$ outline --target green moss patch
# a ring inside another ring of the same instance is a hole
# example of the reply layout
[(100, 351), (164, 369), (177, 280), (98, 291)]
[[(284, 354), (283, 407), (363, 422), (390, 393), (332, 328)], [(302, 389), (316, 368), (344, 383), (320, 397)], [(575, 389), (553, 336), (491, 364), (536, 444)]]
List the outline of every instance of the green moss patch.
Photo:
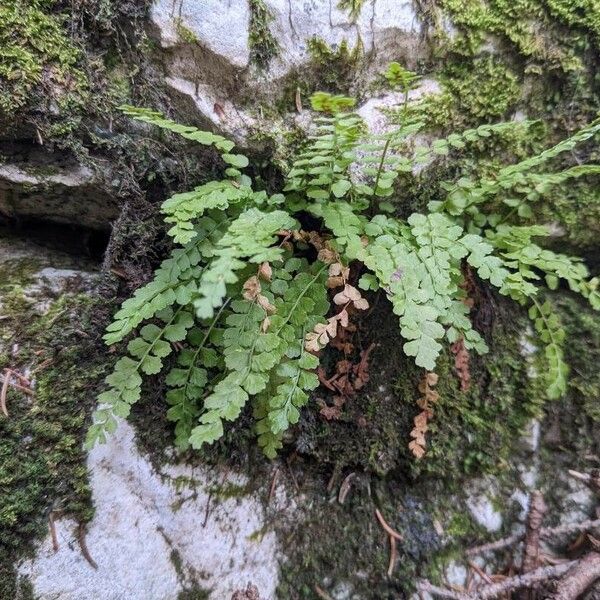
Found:
[(54, 300), (45, 316), (36, 316), (19, 286), (14, 284), (2, 285), (2, 320), (0, 324), (1, 341), (0, 368), (11, 368), (23, 373), (30, 369), (35, 382), (34, 395), (27, 395), (10, 387), (7, 396), (8, 417), (0, 416), (0, 528), (0, 598), (17, 598), (17, 588), (23, 593), (22, 582), (17, 582), (14, 567), (15, 560), (32, 552), (32, 541), (48, 532), (49, 513), (66, 514), (84, 522), (92, 517), (90, 492), (82, 443), (87, 424), (87, 417), (94, 403), (98, 382), (104, 373), (106, 360), (100, 345), (98, 320), (104, 312), (86, 295), (66, 295)]
[(73, 46), (64, 28), (65, 17), (54, 11), (54, 0), (15, 0), (0, 2), (0, 112), (8, 115), (30, 103), (36, 92), (53, 101), (60, 107), (80, 106), (85, 99), (87, 83), (86, 75), (76, 67), (80, 57), (80, 51)]
[(273, 16), (263, 0), (250, 0), (249, 4), (250, 10), (249, 40), (250, 54), (250, 61), (261, 69), (267, 68), (270, 62), (279, 52), (279, 44), (277, 40), (270, 30), (270, 24), (273, 19)]

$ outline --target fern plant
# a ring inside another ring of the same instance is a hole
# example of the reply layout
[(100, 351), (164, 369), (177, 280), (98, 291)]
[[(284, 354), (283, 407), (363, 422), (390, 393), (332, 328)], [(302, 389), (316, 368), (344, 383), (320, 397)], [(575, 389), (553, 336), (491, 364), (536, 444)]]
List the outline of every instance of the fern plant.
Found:
[[(533, 241), (550, 235), (547, 227), (530, 223), (531, 207), (551, 186), (562, 185), (571, 178), (600, 172), (598, 165), (584, 165), (559, 171), (543, 170), (548, 162), (599, 133), (600, 120), (539, 155), (501, 169), (494, 178), (463, 177), (443, 184), (444, 200), (430, 203), (428, 214), (414, 213), (404, 220), (391, 214), (395, 183), (400, 174), (413, 174), (435, 159), (444, 160), (453, 148), (464, 152), (470, 143), (528, 123), (484, 125), (418, 147), (411, 141), (422, 125), (411, 121), (384, 135), (369, 135), (361, 118), (351, 111), (352, 99), (320, 93), (313, 96), (313, 108), (321, 111), (306, 147), (287, 172), (284, 189), (270, 196), (241, 171), (249, 164), (245, 155), (231, 153), (234, 145), (223, 137), (176, 123), (146, 109), (123, 106), (125, 114), (213, 148), (223, 157), (224, 177), (168, 199), (161, 208), (176, 248), (157, 270), (154, 279), (125, 301), (106, 331), (105, 342), (111, 346), (132, 337), (107, 381), (87, 439), (91, 445), (116, 429), (116, 417), (127, 417), (133, 404), (140, 398), (142, 377), (159, 373), (172, 353), (166, 378), (169, 419), (175, 423), (176, 445), (198, 449), (222, 437), (227, 422), (236, 420), (250, 403), (258, 441), (267, 456), (275, 457), (285, 431), (299, 420), (300, 411), (319, 382), (315, 374), (320, 352), (355, 313), (369, 307), (360, 290), (383, 290), (398, 317), (404, 352), (426, 371), (433, 372), (444, 345), (459, 343), (468, 351), (484, 354), (488, 346), (471, 324), (464, 283), (466, 266), (504, 295), (527, 307), (546, 353), (548, 395), (554, 399), (565, 392), (568, 370), (563, 357), (564, 333), (541, 284), (553, 290), (562, 282), (600, 309), (598, 285), (581, 260), (547, 250)], [(362, 265), (359, 283), (350, 280), (349, 263)], [(302, 229), (302, 222), (320, 223), (311, 230)]]

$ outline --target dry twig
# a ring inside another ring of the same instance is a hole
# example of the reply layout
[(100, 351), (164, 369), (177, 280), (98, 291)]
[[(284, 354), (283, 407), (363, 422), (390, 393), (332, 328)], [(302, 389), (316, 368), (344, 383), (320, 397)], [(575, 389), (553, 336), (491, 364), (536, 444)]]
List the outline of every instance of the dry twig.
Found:
[(446, 598), (452, 600), (471, 600), (476, 597), (472, 596), (474, 595), (454, 591), (443, 587), (436, 586), (427, 581), (420, 581), (417, 585), (417, 591), (420, 593), (427, 593), (440, 598)]
[(542, 495), (540, 491), (536, 490), (531, 494), (529, 511), (527, 517), (523, 560), (522, 562), (521, 573), (528, 573), (538, 567), (540, 563), (539, 558), (540, 546), (539, 548), (540, 538), (540, 531), (544, 515), (546, 514), (547, 508)]
[(543, 567), (530, 572), (526, 574), (507, 578), (500, 582), (481, 587), (475, 594), (459, 592), (433, 585), (427, 581), (422, 581), (418, 583), (417, 589), (421, 592), (428, 592), (433, 595), (442, 598), (447, 598), (453, 600), (490, 600), (519, 589), (531, 587), (539, 583), (562, 576), (572, 567), (578, 564), (581, 561), (571, 561), (563, 564)]
[[(593, 520), (588, 520), (578, 523), (571, 523), (552, 528), (540, 528), (540, 536), (544, 539), (559, 535), (566, 535), (586, 531), (593, 528), (600, 527), (600, 518)], [(500, 550), (518, 543), (526, 537), (522, 534), (516, 534), (490, 543), (471, 548), (466, 551), (467, 556), (474, 556), (486, 552)]]
[(596, 552), (591, 552), (586, 556), (571, 567), (558, 582), (556, 588), (555, 592), (551, 597), (552, 600), (575, 600), (585, 592), (596, 581), (600, 578), (600, 553)]

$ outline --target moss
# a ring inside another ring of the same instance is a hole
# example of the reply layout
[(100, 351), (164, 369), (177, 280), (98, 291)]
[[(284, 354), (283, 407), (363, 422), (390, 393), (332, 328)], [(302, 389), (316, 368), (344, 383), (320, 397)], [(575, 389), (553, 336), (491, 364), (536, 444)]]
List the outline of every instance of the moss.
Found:
[[(409, 591), (419, 572), (419, 565), (425, 557), (440, 549), (440, 539), (435, 531), (426, 500), (420, 495), (405, 494), (406, 487), (399, 482), (358, 476), (353, 483), (352, 488), (343, 505), (336, 500), (334, 492), (326, 493), (324, 479), (312, 479), (314, 489), (303, 488), (303, 494), (309, 494), (312, 500), (310, 511), (286, 538), (288, 560), (282, 567), (277, 597), (295, 600), (315, 598), (315, 587), (318, 586), (333, 597), (342, 596), (342, 589), (348, 592), (343, 596), (378, 600), (402, 597), (403, 592)], [(392, 577), (386, 577), (389, 559), (389, 541), (374, 516), (374, 508), (379, 508), (390, 524), (404, 536), (405, 542), (399, 545), (398, 560)], [(336, 486), (342, 481), (339, 477), (335, 482)]]
[(184, 25), (182, 18), (175, 18), (174, 23), (176, 32), (180, 40), (189, 44), (194, 44), (199, 42), (198, 38), (194, 32)]
[[(581, 60), (573, 53), (574, 33), (559, 29), (561, 23), (552, 17), (541, 0), (498, 0), (488, 3), (477, 0), (442, 0), (440, 4), (443, 10), (450, 14), (454, 23), (459, 27), (462, 35), (452, 42), (452, 49), (465, 54), (474, 54), (489, 38), (490, 34), (497, 36), (502, 40), (513, 46), (521, 56), (540, 60), (555, 68), (559, 67), (565, 71), (576, 70), (582, 67)], [(544, 22), (545, 27), (540, 33), (539, 22)]]
[(516, 73), (501, 59), (489, 55), (485, 55), (477, 58), (467, 57), (455, 57), (447, 61), (440, 72), (439, 77), (442, 88), (441, 92), (427, 95), (417, 104), (409, 107), (410, 115), (423, 122), (428, 129), (450, 131), (475, 125), (485, 122), (496, 122), (506, 118), (517, 105), (522, 95), (522, 86)]
[(279, 54), (279, 44), (275, 36), (271, 33), (269, 25), (273, 18), (272, 14), (266, 5), (263, 0), (250, 0), (249, 4), (250, 12), (249, 37), (248, 41), (250, 49), (250, 61), (261, 69), (266, 69), (273, 58)]
[(364, 3), (364, 0), (339, 0), (337, 5), (339, 9), (347, 11), (352, 20), (356, 20), (360, 14), (362, 7)]
[(587, 426), (583, 427), (591, 433), (586, 443), (585, 437), (581, 440), (582, 444), (593, 443), (588, 448), (589, 452), (596, 453), (600, 450), (600, 403), (598, 399), (598, 390), (600, 390), (600, 371), (597, 366), (600, 362), (600, 323), (596, 313), (589, 307), (577, 299), (565, 295), (552, 299), (558, 309), (563, 325), (567, 331), (565, 352), (567, 361), (571, 369), (568, 391), (570, 398), (570, 402), (583, 420), (587, 420)]
[(588, 252), (591, 262), (596, 262), (596, 251), (599, 233), (600, 213), (600, 190), (597, 186), (597, 178), (589, 177), (582, 180), (572, 182), (567, 186), (561, 186), (553, 191), (534, 207), (540, 222), (558, 225), (564, 231), (564, 235), (560, 235), (556, 240), (556, 244), (560, 244), (560, 251), (564, 252), (571, 248), (576, 254)]
[(353, 49), (349, 47), (347, 40), (343, 40), (337, 48), (328, 46), (326, 42), (316, 36), (308, 40), (308, 49), (313, 65), (316, 69), (327, 91), (341, 93), (348, 90), (350, 82), (356, 76), (356, 69), (363, 55), (363, 46), (359, 39)]
[(418, 383), (423, 374), (403, 352), (397, 337), (397, 321), (382, 299), (368, 322), (362, 324), (363, 331), (377, 332), (376, 342), (380, 345), (371, 355), (371, 384), (346, 406), (342, 420), (327, 422), (310, 412), (304, 413), (297, 432), (296, 448), (324, 463), (335, 464), (341, 469), (358, 466), (385, 476), (397, 469), (412, 472), (413, 476), (428, 475), (444, 478), (451, 475), (492, 472), (505, 468), (511, 452), (514, 438), (532, 416), (540, 413), (544, 397), (527, 378), (527, 365), (520, 352), (519, 337), (526, 327), (526, 315), (515, 313), (515, 307), (497, 302), (484, 294), (481, 306), (475, 318), (486, 322), (494, 320), (493, 331), (488, 331), (490, 353), (483, 357), (471, 356), (472, 384), (468, 392), (461, 392), (449, 352), (442, 356), (436, 371), (441, 378), (437, 388), (441, 396), (428, 432), (428, 452), (423, 460), (417, 462), (407, 449), (413, 418), (419, 410), (416, 404)]
[(210, 596), (210, 591), (202, 588), (197, 585), (192, 586), (180, 591), (177, 597), (177, 600), (209, 600)]
[(94, 396), (97, 382), (104, 373), (106, 360), (99, 350), (98, 324), (94, 321), (102, 311), (86, 296), (64, 296), (54, 301), (44, 316), (36, 318), (14, 278), (12, 283), (2, 283), (2, 311), (5, 318), (0, 323), (0, 328), (6, 348), (18, 342), (19, 351), (17, 355), (0, 354), (0, 368), (10, 367), (22, 371), (28, 367), (40, 367), (35, 376), (35, 396), (31, 397), (10, 388), (8, 394), (9, 417), (0, 419), (0, 485), (4, 491), (0, 498), (0, 527), (3, 533), (0, 542), (0, 598), (17, 597), (17, 587), (22, 585), (17, 581), (13, 565), (16, 559), (31, 552), (33, 539), (47, 532), (49, 511), (57, 511), (82, 521), (89, 520), (92, 515), (85, 457), (82, 447), (87, 418)]
[[(428, 9), (429, 21), (437, 23), (434, 37), (434, 53), (437, 57), (440, 71), (445, 71), (448, 63), (457, 64), (468, 70), (490, 46), (510, 62), (510, 69), (521, 84), (522, 105), (529, 116), (552, 122), (564, 132), (571, 132), (593, 118), (598, 110), (598, 49), (600, 41), (598, 34), (598, 13), (592, 0), (491, 0), (441, 0)], [(453, 106), (455, 97), (448, 91), (428, 101), (429, 120), (438, 126), (455, 123), (456, 109), (460, 114), (461, 107)], [(457, 31), (450, 37), (441, 27), (444, 17), (449, 17)], [(504, 116), (498, 109), (484, 118), (498, 118)], [(502, 98), (502, 88), (500, 84), (496, 89)], [(469, 104), (470, 95), (464, 96)], [(508, 109), (510, 103), (503, 101)]]
[(16, 0), (11, 2), (0, 2), (0, 111), (8, 116), (15, 111), (24, 107), (38, 94), (54, 102), (60, 107), (72, 108), (81, 106), (86, 98), (87, 88), (87, 80), (85, 74), (76, 67), (80, 57), (80, 51), (72, 45), (64, 30), (64, 16), (52, 12), (54, 0), (34, 0), (28, 1)]
[(443, 71), (441, 78), (442, 84), (445, 91), (450, 94), (457, 110), (465, 117), (466, 122), (492, 121), (506, 117), (510, 110), (514, 108), (521, 95), (521, 88), (517, 77), (506, 64), (499, 59), (491, 56), (485, 56), (477, 59), (459, 64), (452, 64)]
[(580, 27), (590, 31), (595, 37), (597, 41), (600, 41), (600, 13), (597, 3), (593, 0), (546, 0), (546, 4), (550, 13), (564, 23), (570, 26)]

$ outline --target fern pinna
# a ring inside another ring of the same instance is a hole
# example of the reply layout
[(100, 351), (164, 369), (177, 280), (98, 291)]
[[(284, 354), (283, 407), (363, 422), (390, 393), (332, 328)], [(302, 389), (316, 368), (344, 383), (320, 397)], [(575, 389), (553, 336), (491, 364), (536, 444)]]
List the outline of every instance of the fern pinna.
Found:
[[(385, 135), (369, 135), (361, 118), (351, 111), (351, 99), (320, 93), (313, 97), (313, 109), (321, 111), (307, 145), (288, 171), (282, 193), (271, 195), (255, 188), (252, 180), (241, 171), (249, 164), (245, 155), (232, 154), (233, 144), (220, 136), (178, 124), (148, 110), (124, 106), (125, 114), (218, 150), (225, 164), (223, 180), (209, 182), (164, 201), (162, 211), (177, 249), (159, 267), (153, 280), (124, 302), (104, 336), (107, 344), (116, 344), (135, 334), (107, 380), (88, 437), (90, 445), (116, 429), (116, 417), (126, 417), (141, 394), (142, 376), (158, 374), (171, 353), (178, 352), (166, 377), (168, 418), (175, 423), (176, 443), (181, 448), (199, 448), (222, 437), (226, 421), (235, 421), (250, 402), (259, 443), (267, 456), (273, 457), (282, 444), (283, 433), (297, 421), (311, 391), (318, 386), (319, 353), (348, 323), (350, 306), (359, 311), (369, 307), (360, 290), (382, 290), (398, 317), (404, 351), (420, 367), (432, 373), (444, 344), (459, 344), (463, 352), (486, 353), (487, 345), (471, 323), (464, 282), (466, 266), (501, 293), (526, 306), (546, 351), (548, 396), (556, 398), (565, 392), (568, 370), (563, 359), (563, 331), (548, 299), (543, 299), (542, 281), (552, 290), (562, 282), (600, 309), (597, 278), (590, 279), (583, 261), (547, 250), (533, 241), (550, 235), (547, 227), (531, 224), (532, 206), (551, 187), (600, 169), (595, 165), (582, 165), (553, 173), (542, 170), (548, 162), (599, 132), (599, 121), (539, 155), (502, 169), (492, 178), (464, 177), (443, 185), (445, 200), (430, 203), (428, 214), (415, 213), (405, 220), (392, 215), (395, 179), (475, 141), (527, 124), (484, 125), (420, 147), (411, 142), (421, 125), (413, 120)], [(299, 219), (310, 215), (321, 224), (316, 231), (303, 231)], [(361, 264), (362, 275), (356, 287), (349, 280), (349, 263)]]

